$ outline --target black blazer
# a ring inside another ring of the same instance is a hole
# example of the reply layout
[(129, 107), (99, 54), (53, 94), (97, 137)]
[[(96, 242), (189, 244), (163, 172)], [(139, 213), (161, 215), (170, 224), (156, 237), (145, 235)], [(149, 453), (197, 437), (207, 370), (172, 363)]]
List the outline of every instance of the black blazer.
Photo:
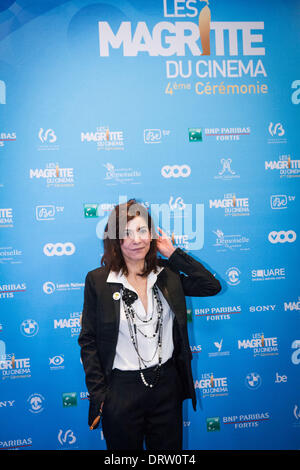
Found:
[[(82, 326), (78, 341), (81, 348), (81, 356), (86, 378), (86, 384), (89, 394), (90, 400), (88, 424), (91, 425), (98, 413), (101, 403), (109, 392), (110, 378), (115, 355), (119, 329), (120, 313), (120, 300), (113, 300), (113, 292), (120, 292), (121, 284), (106, 282), (109, 272), (107, 268), (103, 267), (91, 271), (87, 274), (85, 282), (84, 301), (82, 316)], [(158, 275), (156, 283), (166, 299), (174, 313), (173, 335), (175, 364), (182, 380), (182, 399), (191, 398), (194, 410), (196, 410), (196, 398), (191, 367), (192, 354), (190, 348), (187, 327), (187, 313), (185, 296), (211, 296), (216, 294), (222, 289), (219, 281), (199, 262), (178, 247), (176, 249), (168, 260), (159, 258), (159, 265), (165, 267)]]

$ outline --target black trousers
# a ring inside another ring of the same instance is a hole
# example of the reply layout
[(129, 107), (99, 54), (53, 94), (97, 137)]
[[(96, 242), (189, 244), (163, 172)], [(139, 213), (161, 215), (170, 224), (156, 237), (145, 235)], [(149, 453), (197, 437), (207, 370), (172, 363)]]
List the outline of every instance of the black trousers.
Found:
[[(158, 383), (152, 388), (144, 386), (139, 371), (123, 371), (113, 368), (110, 389), (104, 403), (102, 417), (102, 428), (108, 450), (144, 450), (144, 443), (147, 450), (182, 450), (182, 391), (180, 378), (174, 365), (173, 358), (162, 365)], [(153, 381), (154, 366), (143, 371), (146, 381)]]

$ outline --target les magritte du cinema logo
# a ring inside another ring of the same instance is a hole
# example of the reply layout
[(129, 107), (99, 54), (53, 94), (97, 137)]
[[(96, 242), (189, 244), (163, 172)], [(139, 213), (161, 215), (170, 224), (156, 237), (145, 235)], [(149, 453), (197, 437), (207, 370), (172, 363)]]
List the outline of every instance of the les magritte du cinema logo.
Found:
[[(120, 49), (124, 57), (132, 57), (145, 52), (154, 57), (156, 56), (171, 57), (199, 56), (199, 60), (193, 65), (196, 76), (203, 78), (227, 77), (232, 78), (247, 75), (253, 77), (268, 76), (260, 56), (265, 56), (265, 49), (263, 45), (263, 39), (264, 21), (211, 21), (212, 15), (208, 0), (162, 0), (162, 6), (163, 20), (151, 26), (145, 21), (132, 22), (123, 20), (118, 26), (111, 26), (109, 21), (98, 21), (99, 35), (99, 51), (100, 57), (108, 57), (114, 54), (114, 49)], [(180, 75), (180, 65), (189, 71), (181, 75), (186, 78), (192, 75), (190, 60), (184, 65), (181, 60), (166, 60), (167, 77), (174, 77), (174, 69)], [(224, 55), (233, 57), (231, 58), (217, 58)], [(215, 59), (210, 59), (206, 56), (215, 56)]]

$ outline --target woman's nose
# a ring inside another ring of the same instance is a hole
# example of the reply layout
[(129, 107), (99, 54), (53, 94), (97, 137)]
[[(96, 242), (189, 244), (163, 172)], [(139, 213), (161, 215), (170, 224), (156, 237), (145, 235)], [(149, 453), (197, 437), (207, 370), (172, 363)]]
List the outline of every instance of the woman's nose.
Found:
[(132, 231), (131, 238), (135, 243), (139, 243), (142, 242), (145, 237), (145, 234), (142, 232), (138, 230), (133, 232)]
[(133, 235), (133, 239), (135, 242), (139, 242), (141, 238), (141, 235), (137, 232), (136, 231)]

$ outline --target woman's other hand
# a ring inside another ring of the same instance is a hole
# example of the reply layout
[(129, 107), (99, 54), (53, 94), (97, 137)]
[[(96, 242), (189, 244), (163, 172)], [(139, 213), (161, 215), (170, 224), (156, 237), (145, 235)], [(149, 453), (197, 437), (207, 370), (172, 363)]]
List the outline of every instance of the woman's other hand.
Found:
[(159, 232), (158, 234), (157, 232), (157, 248), (160, 253), (164, 256), (168, 258), (170, 257), (175, 250), (176, 249), (173, 244), (170, 238), (163, 231), (160, 227), (156, 227)]

